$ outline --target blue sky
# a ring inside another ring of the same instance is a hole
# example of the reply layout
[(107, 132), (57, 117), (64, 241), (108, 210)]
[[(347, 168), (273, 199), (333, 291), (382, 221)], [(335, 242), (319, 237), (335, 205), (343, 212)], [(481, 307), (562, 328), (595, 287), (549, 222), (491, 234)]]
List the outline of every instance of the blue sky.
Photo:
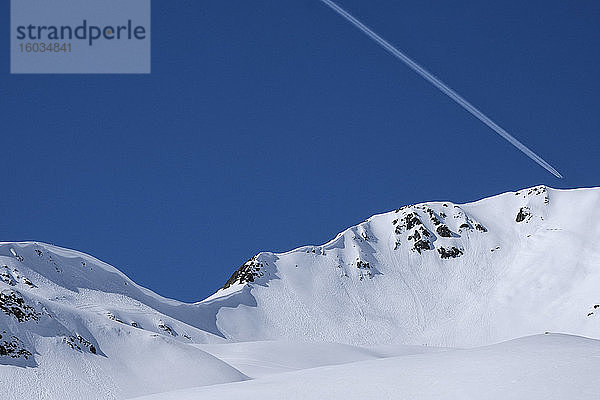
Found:
[(22, 76), (9, 74), (8, 1), (2, 4), (6, 39), (0, 43), (0, 116), (2, 136), (3, 189), (1, 198), (2, 240), (37, 240), (85, 251), (118, 267), (139, 283), (163, 295), (187, 301), (200, 300), (219, 288), (239, 265), (259, 251), (285, 251), (301, 245), (323, 243), (342, 230), (371, 216), (410, 203), (432, 200), (470, 201), (509, 190), (541, 184), (564, 188), (599, 185), (600, 137), (599, 2), (530, 1), (491, 2), (463, 1), (441, 3), (343, 0), (339, 3), (458, 92), (553, 165), (566, 177), (559, 181), (316, 0), (280, 1), (191, 1), (153, 2), (152, 75), (48, 75)]

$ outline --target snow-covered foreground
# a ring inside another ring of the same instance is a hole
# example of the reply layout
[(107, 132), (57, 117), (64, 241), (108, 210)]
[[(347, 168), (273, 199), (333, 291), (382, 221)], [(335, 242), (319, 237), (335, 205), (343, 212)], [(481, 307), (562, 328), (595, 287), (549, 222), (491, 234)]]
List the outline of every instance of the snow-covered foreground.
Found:
[[(253, 399), (269, 400), (296, 399), (360, 400), (369, 399), (453, 400), (474, 399), (491, 400), (526, 399), (531, 400), (600, 399), (600, 341), (580, 337), (556, 334), (527, 337), (489, 346), (465, 350), (452, 349), (372, 359), (351, 361), (351, 356), (341, 365), (319, 366), (319, 356), (315, 357), (314, 368), (304, 363), (304, 368), (287, 373), (283, 367), (278, 372), (262, 376), (262, 368), (272, 368), (272, 363), (264, 359), (274, 354), (281, 363), (283, 357), (276, 355), (282, 346), (275, 343), (270, 352), (268, 345), (263, 345), (269, 356), (265, 357), (251, 357), (261, 377), (248, 381), (195, 388), (147, 396), (135, 400), (191, 400), (214, 399), (226, 400)], [(233, 352), (241, 356), (237, 359), (229, 354), (228, 359), (246, 368), (245, 355), (254, 354), (254, 343), (247, 348), (240, 344)], [(286, 353), (292, 357), (283, 364), (297, 366), (296, 358), (305, 360), (303, 347), (297, 347), (298, 353)], [(331, 349), (334, 354), (341, 349), (333, 344)], [(321, 345), (321, 351), (327, 354), (326, 345)]]
[[(207, 299), (191, 304), (164, 298), (134, 283), (119, 270), (87, 254), (38, 242), (0, 242), (0, 400), (58, 399), (115, 400), (158, 394), (166, 398), (357, 398), (443, 398), (443, 392), (458, 398), (475, 398), (475, 394), (497, 393), (500, 398), (566, 398), (600, 398), (598, 387), (598, 342), (584, 337), (600, 338), (600, 188), (559, 191), (541, 186), (459, 205), (448, 202), (432, 202), (412, 205), (372, 217), (348, 229), (324, 245), (306, 246), (284, 253), (261, 252), (240, 267), (224, 286)], [(540, 335), (547, 331), (581, 336)], [(483, 346), (524, 337), (508, 343)]]
[(386, 346), (361, 347), (342, 344), (319, 342), (291, 342), (266, 341), (262, 342), (252, 342), (230, 343), (211, 345), (195, 345), (199, 348), (227, 363), (251, 378), (257, 378), (280, 373), (332, 365), (344, 364), (390, 357), (443, 351), (447, 349), (421, 346), (390, 345)]

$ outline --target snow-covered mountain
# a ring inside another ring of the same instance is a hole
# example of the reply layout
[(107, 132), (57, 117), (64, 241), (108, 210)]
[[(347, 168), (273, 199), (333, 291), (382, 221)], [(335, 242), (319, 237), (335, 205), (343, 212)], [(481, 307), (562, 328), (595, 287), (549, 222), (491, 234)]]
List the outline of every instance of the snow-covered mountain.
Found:
[[(443, 201), (407, 206), (375, 216), (343, 232), (325, 245), (303, 247), (283, 254), (262, 252), (247, 262), (215, 294), (198, 303), (188, 304), (164, 298), (134, 283), (115, 268), (85, 254), (42, 243), (0, 243), (0, 399), (120, 399), (193, 387), (245, 381), (274, 369), (296, 369), (354, 362), (368, 362), (401, 354), (423, 352), (424, 347), (473, 347), (550, 331), (600, 338), (600, 189), (556, 190), (541, 186), (461, 205)], [(287, 361), (262, 359), (250, 364), (238, 361), (236, 350), (254, 361), (263, 345), (232, 343), (266, 340), (294, 342), (336, 342), (322, 347), (295, 345), (286, 353), (274, 344), (265, 347), (276, 353), (291, 354)], [(419, 351), (403, 345), (419, 345)]]
[(40, 243), (1, 243), (0, 251), (0, 399), (117, 399), (204, 384), (222, 383), (247, 379), (240, 371), (189, 344), (194, 343), (216, 343), (224, 340), (214, 334), (214, 310), (166, 299), (138, 286), (116, 269), (92, 257), (78, 252)]
[(460, 205), (449, 202), (432, 202), (402, 207), (392, 212), (374, 216), (342, 233), (325, 245), (304, 247), (282, 254), (260, 253), (241, 267), (222, 289), (201, 304), (235, 301), (240, 306), (219, 308), (216, 326), (225, 337), (238, 340), (291, 339), (324, 340), (358, 345), (392, 343), (444, 346), (474, 346), (550, 331), (600, 337), (600, 189), (556, 190), (540, 186)]

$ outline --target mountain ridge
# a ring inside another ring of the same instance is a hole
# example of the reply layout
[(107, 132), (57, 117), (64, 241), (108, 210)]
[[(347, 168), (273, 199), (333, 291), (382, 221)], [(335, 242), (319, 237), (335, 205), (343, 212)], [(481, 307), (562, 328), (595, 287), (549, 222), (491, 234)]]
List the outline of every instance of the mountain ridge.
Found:
[[(261, 252), (242, 265), (220, 289), (205, 299), (192, 304), (168, 299), (138, 285), (119, 270), (87, 254), (37, 242), (0, 242), (0, 375), (18, 399), (33, 387), (45, 386), (47, 398), (123, 398), (188, 387), (247, 380), (247, 375), (195, 345), (270, 340), (328, 342), (357, 346), (412, 345), (435, 347), (473, 347), (546, 332), (562, 332), (599, 339), (600, 333), (600, 223), (600, 188), (559, 190), (538, 186), (461, 204), (444, 201), (418, 203), (374, 216), (346, 229), (324, 244), (303, 246), (283, 253)], [(73, 377), (67, 388), (58, 384), (67, 376)], [(102, 380), (90, 384), (89, 371)], [(136, 371), (142, 363), (149, 374)]]
[[(234, 321), (240, 318), (269, 320), (270, 327), (263, 332), (270, 339), (286, 338), (291, 332), (273, 320), (272, 315), (294, 315), (294, 310), (278, 307), (277, 303), (286, 304), (299, 286), (320, 287), (319, 282), (329, 278), (322, 274), (310, 282), (304, 282), (272, 296), (268, 292), (267, 286), (279, 286), (282, 280), (289, 283), (294, 269), (313, 268), (319, 261), (307, 259), (307, 254), (311, 257), (327, 256), (329, 252), (337, 254), (340, 276), (355, 281), (373, 281), (395, 273), (394, 268), (405, 270), (396, 275), (400, 284), (418, 286), (421, 291), (429, 289), (422, 282), (438, 285), (439, 277), (448, 272), (444, 265), (452, 266), (455, 261), (466, 260), (458, 267), (464, 279), (471, 279), (473, 274), (480, 274), (482, 282), (475, 280), (458, 295), (471, 294), (487, 285), (490, 291), (497, 283), (490, 281), (505, 273), (500, 264), (523, 264), (515, 258), (526, 258), (530, 264), (539, 264), (527, 249), (541, 246), (542, 256), (552, 265), (546, 254), (553, 239), (570, 252), (579, 246), (573, 239), (583, 227), (569, 226), (573, 220), (582, 225), (589, 224), (597, 215), (600, 190), (593, 188), (559, 190), (538, 186), (513, 192), (508, 192), (471, 203), (429, 202), (401, 207), (394, 211), (375, 215), (362, 222), (343, 231), (332, 240), (322, 245), (305, 246), (283, 253), (261, 252), (240, 268), (222, 289), (206, 300), (215, 302), (221, 294), (228, 297), (235, 296), (237, 287), (241, 293), (251, 292), (260, 307), (241, 307), (244, 311), (221, 310), (219, 328), (227, 337), (243, 340), (259, 339), (227, 325), (227, 319)], [(316, 314), (323, 314), (312, 304), (312, 310), (305, 317), (311, 330), (296, 326), (292, 336), (364, 344), (357, 336), (350, 341), (334, 334), (324, 334), (311, 321)], [(335, 297), (353, 301), (358, 313), (378, 314), (367, 308), (378, 299), (353, 291), (350, 284), (348, 290), (338, 290)], [(410, 307), (420, 320), (427, 320), (427, 308), (435, 294), (429, 293), (424, 302), (418, 299), (412, 287), (402, 295), (415, 298), (414, 304), (402, 303), (403, 307)], [(480, 344), (512, 338), (508, 328), (502, 333), (483, 334), (473, 343)], [(425, 337), (428, 343), (443, 346), (470, 345), (469, 340), (444, 339)], [(300, 310), (311, 303), (310, 296), (317, 292), (313, 290), (299, 297), (297, 306)], [(255, 311), (260, 309), (261, 298), (273, 308), (268, 315), (257, 315)], [(556, 328), (556, 324), (549, 324), (536, 330), (523, 328), (523, 334), (533, 334)], [(330, 316), (348, 315), (352, 309), (331, 310)], [(529, 271), (530, 285), (541, 285), (533, 271)], [(528, 305), (532, 301), (525, 294), (526, 287), (522, 287), (519, 294)], [(594, 243), (599, 240), (597, 227), (591, 225)], [(550, 271), (540, 270), (546, 280), (552, 279)], [(345, 327), (355, 329), (361, 322), (356, 320)], [(584, 210), (576, 215), (572, 211), (582, 203)], [(282, 258), (297, 259), (284, 267)], [(447, 281), (437, 288), (443, 292), (451, 282)], [(412, 338), (402, 337), (401, 342), (412, 340), (419, 335), (412, 332)], [(502, 294), (497, 301), (504, 302), (509, 294)], [(486, 276), (491, 265), (495, 276)], [(418, 321), (419, 329), (427, 329), (422, 321)], [(464, 271), (465, 265), (474, 266), (472, 270)], [(379, 313), (386, 316), (386, 310), (383, 306)], [(244, 314), (253, 314), (252, 318), (240, 317)], [(599, 279), (595, 270), (591, 270), (595, 279)], [(392, 331), (386, 340), (394, 340)], [(331, 261), (322, 268), (332, 268)], [(289, 277), (281, 278), (284, 269)], [(573, 266), (571, 261), (565, 259), (565, 264)], [(255, 332), (257, 326), (253, 326), (248, 332)], [(485, 301), (484, 297), (478, 296), (478, 302)], [(395, 289), (387, 284), (387, 292)], [(599, 255), (593, 252), (594, 262)], [(402, 326), (402, 320), (397, 319), (396, 323)], [(591, 312), (587, 307), (584, 317)], [(431, 266), (440, 266), (432, 272)], [(294, 323), (289, 317), (285, 323)], [(335, 303), (333, 298), (325, 304)], [(596, 247), (590, 244), (587, 251)], [(493, 257), (501, 253), (503, 258)], [(562, 267), (556, 266), (558, 273)], [(552, 290), (560, 290), (557, 285)]]
[[(395, 210), (395, 212), (401, 211), (403, 209), (418, 206), (423, 206), (429, 204), (441, 204), (446, 203), (458, 206), (465, 205), (474, 205), (478, 203), (487, 201), (507, 195), (512, 194), (519, 195), (525, 191), (529, 192), (539, 188), (541, 190), (568, 191), (570, 192), (577, 191), (600, 190), (600, 187), (588, 187), (568, 189), (557, 189), (549, 187), (545, 185), (538, 185), (517, 191), (508, 191), (495, 195), (464, 203), (456, 203), (449, 201), (439, 200), (435, 200), (412, 204), (403, 206)], [(239, 268), (245, 267), (246, 263), (250, 263), (262, 254), (268, 254), (276, 256), (285, 255), (310, 248), (324, 247), (338, 239), (341, 236), (348, 231), (375, 218), (391, 214), (394, 210), (391, 210), (386, 212), (375, 214), (366, 219), (361, 222), (351, 226), (336, 235), (335, 238), (328, 241), (320, 245), (303, 245), (288, 251), (280, 252), (262, 251), (258, 253)], [(238, 268), (234, 273), (220, 290), (225, 289), (230, 286), (235, 282), (236, 274), (239, 270)], [(207, 297), (211, 298), (212, 296)]]

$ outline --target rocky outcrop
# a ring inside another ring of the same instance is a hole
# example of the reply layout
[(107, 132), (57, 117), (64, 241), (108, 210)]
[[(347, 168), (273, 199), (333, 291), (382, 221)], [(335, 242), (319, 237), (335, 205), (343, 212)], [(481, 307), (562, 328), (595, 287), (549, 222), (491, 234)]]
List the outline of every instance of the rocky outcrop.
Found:
[(488, 231), (486, 227), (464, 212), (460, 206), (449, 203), (423, 203), (425, 204), (413, 205), (400, 208), (395, 212), (402, 215), (392, 221), (396, 237), (393, 249), (397, 250), (401, 247), (403, 239), (412, 242), (411, 250), (420, 255), (427, 251), (437, 249), (442, 258), (456, 258), (463, 254), (463, 250), (455, 247), (453, 243), (445, 240), (453, 238), (459, 239), (465, 232), (475, 232), (484, 233)]
[(442, 237), (452, 237), (452, 233), (448, 227), (449, 226), (443, 225), (441, 225), (436, 228), (436, 232)]
[(163, 321), (159, 321), (158, 325), (157, 325), (159, 329), (160, 329), (168, 334), (172, 336), (178, 336), (178, 335), (172, 327), (168, 325), (164, 322)]
[(27, 360), (32, 357), (32, 353), (28, 350), (20, 339), (13, 335), (9, 335), (7, 331), (3, 330), (0, 334), (0, 357), (8, 357), (14, 359), (22, 358)]
[(40, 313), (38, 313), (34, 307), (26, 303), (20, 293), (12, 290), (5, 290), (0, 293), (0, 310), (7, 315), (12, 316), (20, 322), (25, 322), (31, 320), (39, 320)]
[(254, 257), (245, 263), (236, 271), (234, 273), (224, 285), (222, 289), (226, 289), (236, 284), (244, 284), (254, 282), (256, 278), (264, 276), (264, 272), (262, 271), (263, 265), (262, 263), (258, 262), (257, 257)]
[(357, 269), (358, 267), (359, 273), (359, 278), (360, 280), (364, 280), (365, 278), (372, 279), (374, 275), (373, 271), (369, 262), (366, 262), (358, 258), (357, 257), (356, 264)]
[(448, 249), (441, 247), (438, 249), (438, 253), (439, 253), (441, 258), (444, 259), (455, 258), (460, 257), (463, 253), (463, 251), (454, 246)]
[(86, 351), (92, 354), (97, 354), (97, 351), (94, 345), (87, 340), (81, 336), (77, 334), (77, 335), (65, 337), (62, 342), (66, 343), (71, 349), (81, 352)]
[(516, 221), (517, 223), (526, 222), (530, 219), (532, 215), (529, 207), (521, 207), (516, 217)]

